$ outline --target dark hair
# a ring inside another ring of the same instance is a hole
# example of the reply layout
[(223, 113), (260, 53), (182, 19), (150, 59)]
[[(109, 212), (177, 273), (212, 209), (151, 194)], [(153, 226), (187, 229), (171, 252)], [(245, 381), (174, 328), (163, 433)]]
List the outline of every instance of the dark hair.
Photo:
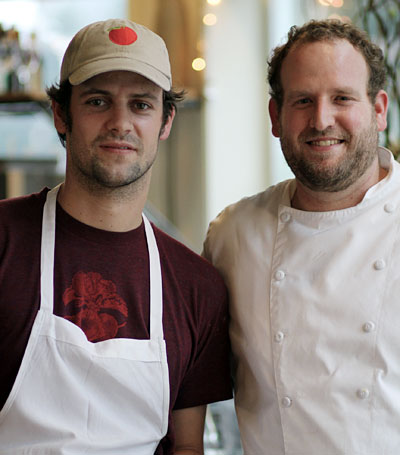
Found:
[[(68, 80), (66, 80), (60, 84), (54, 85), (54, 84), (46, 89), (46, 92), (50, 100), (55, 102), (59, 104), (64, 117), (64, 121), (68, 129), (70, 130), (72, 126), (72, 120), (70, 112), (70, 105), (72, 89), (72, 86)], [(66, 140), (66, 135), (58, 132), (57, 132), (61, 143), (65, 148)]]
[(369, 69), (368, 96), (374, 104), (378, 91), (383, 89), (386, 83), (386, 69), (384, 63), (384, 58), (382, 50), (376, 45), (370, 41), (367, 33), (348, 23), (341, 22), (340, 20), (330, 19), (332, 20), (312, 20), (300, 27), (292, 26), (288, 34), (288, 39), (286, 44), (277, 47), (272, 51), (272, 55), (268, 62), (268, 79), (270, 87), (270, 95), (277, 103), (279, 111), (282, 106), (284, 93), (281, 81), (281, 69), (284, 60), (292, 49), (302, 44), (321, 41), (325, 41), (346, 40), (354, 46), (364, 57)]
[(185, 94), (185, 90), (177, 91), (173, 89), (168, 90), (170, 91), (163, 91), (163, 109), (162, 124), (161, 131), (163, 130), (168, 118), (172, 115), (173, 111), (177, 111), (177, 104), (184, 100)]
[[(58, 103), (64, 116), (64, 120), (66, 125), (70, 131), (72, 127), (72, 119), (70, 111), (70, 106), (72, 90), (72, 86), (67, 79), (60, 84), (53, 85), (47, 88), (46, 92), (51, 101)], [(177, 108), (177, 103), (183, 100), (185, 94), (184, 90), (178, 92), (172, 89), (168, 91), (163, 90), (163, 110), (161, 131), (162, 131), (168, 119)], [(66, 134), (58, 133), (61, 143), (65, 148), (66, 138)]]

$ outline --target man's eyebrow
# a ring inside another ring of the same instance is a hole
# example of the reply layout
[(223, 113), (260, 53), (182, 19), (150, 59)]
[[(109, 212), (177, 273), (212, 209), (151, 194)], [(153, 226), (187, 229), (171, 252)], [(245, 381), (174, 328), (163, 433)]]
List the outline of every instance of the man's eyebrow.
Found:
[(100, 89), (93, 87), (89, 87), (89, 88), (83, 91), (79, 94), (79, 97), (83, 97), (94, 94), (108, 95), (112, 94), (109, 91)]
[[(89, 87), (78, 95), (82, 98), (90, 95), (99, 95), (112, 96), (112, 92), (94, 87)], [(148, 99), (156, 101), (158, 101), (158, 96), (150, 92), (134, 92), (129, 95), (130, 98), (137, 98)]]
[(313, 96), (312, 95), (310, 92), (304, 91), (300, 91), (300, 90), (298, 91), (293, 91), (287, 94), (287, 99), (290, 100), (297, 98)]
[(360, 92), (358, 89), (351, 87), (341, 87), (343, 88), (338, 88), (336, 91), (337, 94), (347, 95), (360, 96)]
[[(360, 96), (360, 92), (356, 89), (353, 87), (339, 87), (337, 88), (332, 90), (332, 93), (342, 95), (349, 95)], [(311, 97), (313, 96), (312, 92), (300, 90), (296, 90), (287, 94), (287, 99), (290, 100), (303, 97)]]
[(159, 99), (159, 97), (152, 93), (148, 92), (139, 92), (129, 95), (133, 98), (141, 98), (148, 99), (156, 101), (160, 100)]

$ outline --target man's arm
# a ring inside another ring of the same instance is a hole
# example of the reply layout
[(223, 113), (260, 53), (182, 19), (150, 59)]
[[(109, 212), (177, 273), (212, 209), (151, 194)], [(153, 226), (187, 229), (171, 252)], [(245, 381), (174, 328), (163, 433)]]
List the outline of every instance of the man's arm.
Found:
[(176, 444), (175, 455), (204, 455), (203, 440), (206, 410), (206, 405), (194, 407), (176, 410), (172, 412), (172, 415), (175, 431)]

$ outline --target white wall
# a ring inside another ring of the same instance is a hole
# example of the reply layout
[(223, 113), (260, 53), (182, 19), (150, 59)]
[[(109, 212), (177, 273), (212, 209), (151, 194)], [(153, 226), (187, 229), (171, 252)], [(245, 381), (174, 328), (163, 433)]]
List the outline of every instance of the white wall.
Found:
[(218, 17), (217, 25), (205, 28), (205, 54), (207, 63), (205, 97), (205, 125), (206, 217), (209, 222), (223, 207), (243, 197), (262, 190), (268, 184), (267, 147), (267, 89), (265, 81), (266, 73), (266, 25), (265, 8), (260, 0), (223, 0), (219, 6), (211, 9)]
[[(267, 2), (267, 9), (266, 13), (268, 18), (268, 57), (273, 48), (285, 42), (287, 34), (291, 26), (298, 23), (298, 19), (297, 6), (299, 2), (292, 0), (271, 0)], [(293, 176), (285, 160), (281, 151), (279, 139), (275, 138), (271, 132), (271, 127), (269, 126), (268, 144), (269, 150), (269, 168), (270, 184), (274, 184), (278, 182), (292, 177)]]
[(218, 15), (218, 23), (212, 27), (205, 27), (205, 54), (207, 63), (206, 76), (205, 102), (206, 217), (208, 222), (215, 217), (225, 206), (243, 197), (261, 191), (271, 184), (292, 177), (292, 173), (286, 164), (281, 152), (279, 140), (272, 136), (268, 112), (267, 59), (272, 48), (284, 41), (290, 26), (304, 22), (301, 6), (297, 0), (222, 0), (220, 6), (208, 9)]

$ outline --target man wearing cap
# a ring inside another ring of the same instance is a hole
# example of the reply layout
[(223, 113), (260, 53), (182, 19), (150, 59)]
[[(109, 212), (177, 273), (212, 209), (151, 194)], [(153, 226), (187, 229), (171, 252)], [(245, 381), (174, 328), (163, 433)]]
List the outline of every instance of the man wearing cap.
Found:
[(172, 91), (168, 53), (161, 38), (143, 26), (124, 20), (110, 20), (89, 25), (75, 35), (64, 56), (59, 85), (47, 89), (52, 102), (55, 126), (67, 153), (65, 181), (55, 189), (0, 202), (0, 379), (0, 455), (39, 454), (91, 454), (100, 455), (201, 454), (206, 403), (228, 399), (231, 395), (228, 358), (229, 348), (227, 333), (227, 293), (219, 275), (207, 262), (152, 225), (142, 213), (145, 203), (159, 140), (167, 140), (181, 94)]

